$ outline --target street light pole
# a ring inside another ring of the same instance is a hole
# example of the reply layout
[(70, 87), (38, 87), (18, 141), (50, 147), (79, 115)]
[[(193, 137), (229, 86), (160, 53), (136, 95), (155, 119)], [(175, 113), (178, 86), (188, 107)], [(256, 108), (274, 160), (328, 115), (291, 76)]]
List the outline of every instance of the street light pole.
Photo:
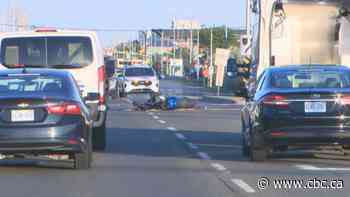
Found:
[(200, 43), (199, 39), (200, 35), (200, 29), (198, 29), (197, 32), (197, 56), (196, 61), (197, 59), (196, 63), (197, 63), (196, 67), (197, 66), (196, 70), (197, 74), (197, 80), (199, 80), (200, 76), (199, 71), (200, 73), (200, 66), (199, 68), (200, 63), (199, 54)]
[(192, 62), (193, 50), (193, 32), (192, 25), (191, 23), (190, 37), (190, 61), (189, 61), (191, 66), (192, 66)]
[(161, 66), (160, 71), (162, 75), (163, 73), (163, 55), (164, 53), (163, 46), (164, 48), (163, 44), (163, 40), (164, 32), (165, 31), (161, 30), (161, 59), (160, 57), (161, 61)]
[(209, 81), (209, 85), (210, 89), (212, 87), (213, 79), (213, 68), (214, 70), (213, 65), (213, 25), (210, 30), (210, 61), (209, 76), (210, 77)]
[(173, 58), (172, 65), (170, 65), (171, 76), (175, 75), (175, 74), (174, 70), (175, 72), (174, 66), (176, 55), (176, 22), (174, 18), (173, 25), (173, 36), (174, 40), (173, 41)]

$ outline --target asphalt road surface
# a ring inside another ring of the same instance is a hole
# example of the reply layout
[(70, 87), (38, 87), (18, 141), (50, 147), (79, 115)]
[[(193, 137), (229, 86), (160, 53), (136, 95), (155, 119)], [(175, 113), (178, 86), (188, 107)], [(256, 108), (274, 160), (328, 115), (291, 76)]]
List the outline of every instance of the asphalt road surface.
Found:
[[(6, 160), (0, 161), (0, 196), (29, 197), (138, 197), (191, 197), (270, 196), (276, 197), (285, 196), (349, 196), (350, 189), (350, 163), (348, 159), (338, 155), (337, 151), (327, 152), (304, 152), (296, 151), (285, 154), (276, 154), (268, 161), (261, 163), (253, 163), (241, 156), (240, 133), (240, 105), (226, 102), (203, 103), (209, 107), (204, 109), (164, 112), (137, 112), (133, 110), (130, 99), (116, 99), (111, 102), (107, 128), (108, 142), (106, 152), (94, 153), (94, 163), (92, 169), (85, 171), (78, 171), (67, 168), (70, 164), (62, 163), (55, 163), (58, 167), (53, 167), (51, 162), (36, 160)], [(162, 81), (162, 91), (180, 95), (185, 94), (200, 96), (207, 94), (206, 90), (196, 87), (183, 85), (177, 82), (169, 81)], [(292, 184), (292, 188), (275, 188), (276, 183), (283, 181), (303, 181), (301, 188), (296, 189)], [(319, 187), (330, 185), (332, 180), (335, 189)]]

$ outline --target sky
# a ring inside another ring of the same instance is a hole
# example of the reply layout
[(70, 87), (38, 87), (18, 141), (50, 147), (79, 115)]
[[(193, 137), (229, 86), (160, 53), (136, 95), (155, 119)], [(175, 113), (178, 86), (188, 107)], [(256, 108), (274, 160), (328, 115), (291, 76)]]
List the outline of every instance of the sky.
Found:
[[(35, 25), (84, 28), (114, 28), (140, 29), (161, 28), (170, 28), (172, 19), (192, 19), (206, 25), (227, 25), (233, 27), (240, 27), (244, 26), (245, 0), (217, 0), (213, 1), (207, 0), (178, 0), (174, 1), (162, 0), (0, 0), (0, 10), (2, 13), (6, 12), (9, 3), (24, 10), (30, 24)], [(130, 39), (137, 38), (137, 32), (110, 33), (102, 32), (100, 34), (105, 45), (115, 42), (122, 39)]]

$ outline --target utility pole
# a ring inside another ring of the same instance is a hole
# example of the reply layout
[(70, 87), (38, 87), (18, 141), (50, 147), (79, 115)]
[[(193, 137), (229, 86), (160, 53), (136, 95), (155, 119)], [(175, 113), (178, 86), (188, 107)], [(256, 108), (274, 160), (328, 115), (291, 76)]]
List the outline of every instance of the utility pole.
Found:
[(160, 56), (161, 61), (161, 65), (160, 70), (161, 74), (163, 74), (163, 55), (164, 53), (163, 46), (164, 48), (163, 43), (164, 32), (162, 28), (161, 30), (161, 58)]
[(190, 38), (190, 53), (189, 62), (192, 67), (192, 63), (193, 49), (193, 30), (192, 23), (191, 23)]
[(176, 20), (174, 17), (173, 22), (173, 39), (174, 37), (173, 44), (173, 58), (172, 65), (170, 65), (171, 68), (170, 69), (172, 77), (174, 74), (175, 76), (175, 70), (174, 66), (176, 55)]
[(225, 48), (226, 48), (230, 47), (228, 45), (228, 27), (226, 23), (225, 26)]
[(133, 59), (134, 45), (133, 40), (133, 38), (131, 41), (131, 62)]
[(211, 89), (213, 82), (213, 72), (214, 68), (213, 61), (213, 25), (210, 30), (210, 60), (209, 75), (209, 86)]
[(197, 80), (199, 80), (199, 75), (200, 69), (199, 65), (200, 66), (199, 52), (200, 44), (200, 39), (199, 41), (200, 37), (200, 29), (197, 29), (197, 52), (196, 50), (197, 54), (196, 61), (197, 65), (195, 66), (197, 66), (196, 70), (197, 74)]
[(251, 29), (250, 31), (251, 25), (251, 21), (250, 14), (251, 4), (252, 6), (251, 1), (252, 0), (246, 0), (246, 34), (248, 37), (249, 40), (251, 36)]

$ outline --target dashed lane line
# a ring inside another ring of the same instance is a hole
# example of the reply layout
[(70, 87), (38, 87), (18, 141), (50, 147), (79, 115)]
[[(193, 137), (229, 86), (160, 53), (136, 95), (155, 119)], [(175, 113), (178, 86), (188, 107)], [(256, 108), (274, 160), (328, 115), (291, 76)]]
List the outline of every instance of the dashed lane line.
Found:
[(166, 121), (162, 120), (158, 120), (158, 122), (162, 124), (166, 124)]
[(302, 170), (315, 171), (350, 171), (350, 168), (339, 168), (333, 167), (321, 168), (310, 165), (296, 165), (297, 168)]
[(158, 120), (159, 118), (159, 116), (153, 116), (154, 119)]
[(198, 150), (198, 146), (192, 143), (188, 142), (187, 144), (191, 149)]
[(227, 169), (222, 165), (218, 163), (211, 163), (211, 166), (215, 169), (219, 171), (226, 171)]
[(197, 154), (201, 159), (206, 160), (211, 160), (210, 156), (206, 153), (202, 152), (198, 152)]
[(245, 191), (245, 192), (250, 193), (254, 193), (256, 192), (252, 187), (242, 180), (240, 179), (232, 179), (231, 181)]
[(178, 130), (174, 127), (167, 127), (168, 130), (172, 131), (176, 131)]
[(183, 134), (179, 133), (176, 133), (175, 135), (178, 139), (185, 140), (186, 140), (186, 138)]

